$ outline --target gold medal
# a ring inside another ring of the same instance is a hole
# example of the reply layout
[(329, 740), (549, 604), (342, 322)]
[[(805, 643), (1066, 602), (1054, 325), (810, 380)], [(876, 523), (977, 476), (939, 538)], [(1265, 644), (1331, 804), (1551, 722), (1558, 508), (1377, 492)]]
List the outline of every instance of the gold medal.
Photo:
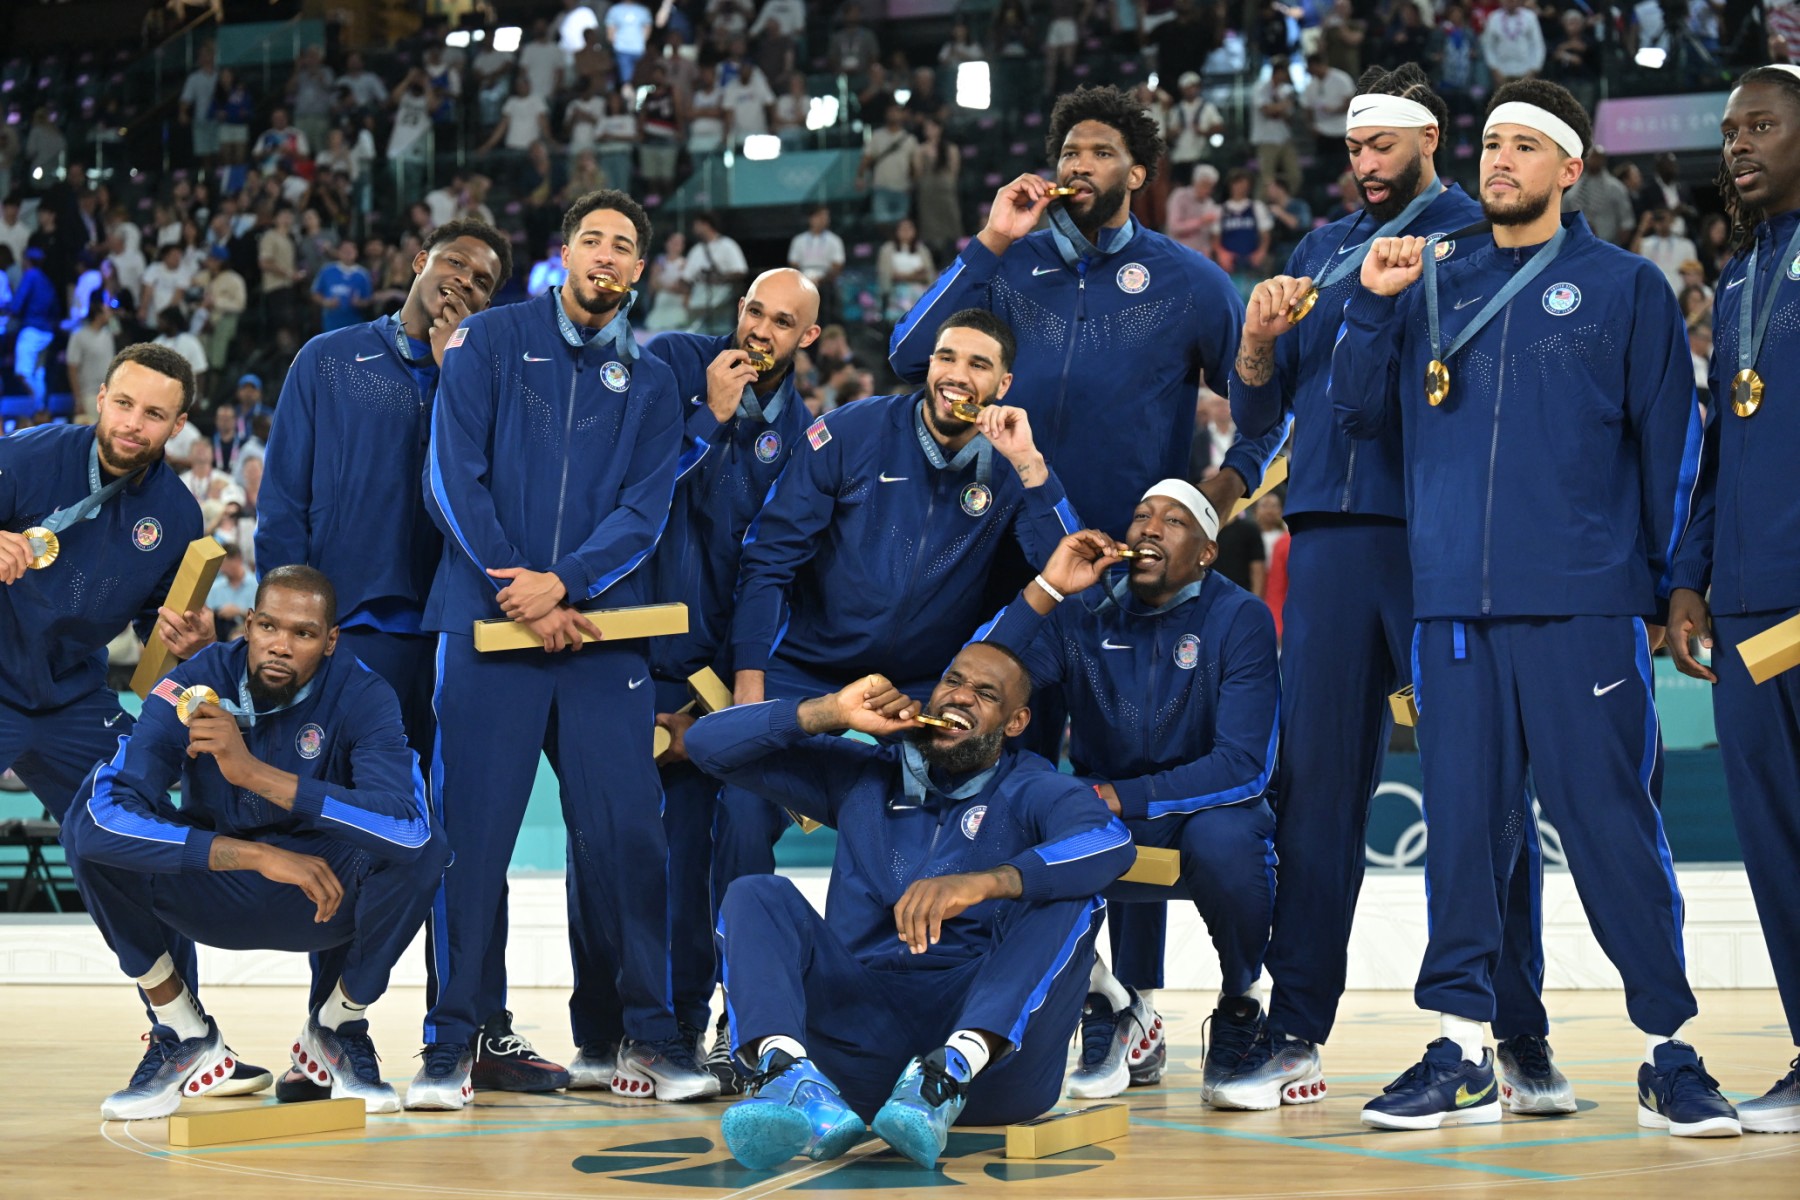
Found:
[(601, 290), (618, 295), (624, 295), (631, 290), (629, 284), (602, 275), (597, 281), (597, 285)]
[(60, 551), (59, 537), (53, 532), (43, 527), (33, 527), (25, 530), (22, 534), (28, 541), (32, 557), (28, 565), (30, 569), (41, 569), (49, 566), (56, 561)]
[(953, 415), (969, 423), (974, 423), (978, 418), (981, 409), (980, 405), (971, 400), (959, 400), (951, 403), (950, 408)]
[(914, 717), (914, 722), (933, 728), (963, 731), (965, 727), (953, 721), (940, 717), (925, 714), (921, 712)]
[(1746, 368), (1738, 372), (1733, 378), (1731, 393), (1733, 410), (1740, 418), (1747, 418), (1755, 414), (1761, 406), (1765, 384), (1757, 371), (1752, 368)]
[(1317, 287), (1311, 288), (1297, 300), (1289, 311), (1290, 322), (1297, 324), (1311, 312), (1319, 297), (1319, 291)]
[(1158, 554), (1148, 549), (1137, 549), (1126, 547), (1119, 547), (1113, 552), (1117, 557), (1127, 560), (1153, 560), (1159, 558)]
[(1077, 194), (1080, 189), (1070, 186), (1053, 186), (1048, 189), (1047, 195), (1052, 198), (1064, 198), (1071, 197)]
[(1427, 367), (1425, 379), (1425, 390), (1428, 401), (1432, 407), (1440, 406), (1448, 396), (1450, 389), (1450, 374), (1446, 365), (1442, 361), (1434, 359)]
[(754, 348), (745, 347), (745, 351), (748, 356), (750, 364), (761, 374), (767, 373), (775, 367), (775, 359), (772, 353)]
[(192, 717), (201, 703), (219, 704), (219, 697), (216, 691), (209, 686), (202, 684), (195, 684), (181, 691), (176, 702), (176, 713), (180, 721), (185, 725), (190, 724)]

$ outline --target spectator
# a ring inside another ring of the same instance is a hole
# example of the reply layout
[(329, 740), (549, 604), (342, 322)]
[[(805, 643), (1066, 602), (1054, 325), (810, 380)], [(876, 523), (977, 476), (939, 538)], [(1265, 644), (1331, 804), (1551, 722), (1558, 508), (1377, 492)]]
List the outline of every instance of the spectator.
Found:
[(1639, 223), (1630, 250), (1648, 259), (1660, 269), (1678, 296), (1682, 285), (1680, 274), (1682, 264), (1698, 258), (1698, 252), (1691, 239), (1676, 232), (1674, 213), (1667, 207), (1658, 207), (1646, 212)]
[(1168, 145), (1168, 157), (1173, 178), (1191, 178), (1194, 167), (1211, 154), (1213, 138), (1224, 130), (1224, 119), (1217, 107), (1203, 97), (1201, 90), (1201, 75), (1191, 71), (1180, 77), (1179, 83), (1181, 95), (1173, 104), (1165, 121), (1165, 135)]
[(272, 424), (270, 413), (266, 411), (254, 419), (251, 434), (244, 442), (238, 456), (238, 480), (245, 489), (247, 498), (251, 506), (255, 506), (262, 476), (268, 435)]
[(1454, 112), (1469, 104), (1471, 92), (1481, 80), (1481, 52), (1478, 34), (1470, 25), (1465, 8), (1461, 4), (1453, 3), (1448, 5), (1431, 41), (1429, 61), (1440, 81), (1439, 89)]
[(228, 165), (242, 164), (246, 160), (249, 135), (249, 123), (254, 113), (254, 99), (246, 83), (240, 79), (231, 67), (220, 69), (211, 105), (212, 120), (215, 124), (220, 159)]
[(24, 254), (31, 237), (33, 226), (28, 224), (20, 215), (21, 205), (20, 197), (16, 194), (8, 193), (0, 203), (0, 244), (11, 250), (14, 264), (9, 281), (16, 285), (23, 268)]
[(312, 279), (335, 255), (339, 239), (335, 232), (325, 228), (320, 214), (316, 209), (301, 210), (296, 238), (296, 269), (302, 279)]
[(1222, 209), (1213, 197), (1220, 177), (1216, 167), (1204, 163), (1194, 166), (1191, 172), (1191, 186), (1172, 193), (1167, 203), (1167, 221), (1164, 232), (1171, 238), (1209, 258), (1212, 258)]
[(161, 247), (158, 260), (142, 272), (139, 311), (140, 320), (148, 324), (165, 308), (178, 304), (192, 280), (192, 273), (185, 264), (185, 250), (179, 243), (172, 243)]
[(1600, 47), (1590, 28), (1587, 15), (1577, 8), (1563, 10), (1560, 18), (1561, 38), (1548, 53), (1547, 76), (1566, 87), (1585, 108), (1592, 108), (1596, 100), (1601, 70)]
[(748, 263), (739, 244), (722, 232), (715, 214), (705, 213), (693, 217), (692, 226), (695, 244), (685, 257), (684, 277), (690, 284), (688, 305), (692, 321), (701, 332), (710, 332), (728, 325), (735, 319), (734, 305), (749, 277)]
[(323, 50), (320, 46), (313, 45), (303, 48), (286, 86), (286, 98), (294, 123), (309, 145), (316, 148), (322, 145), (328, 128), (335, 95), (335, 79), (332, 71), (325, 65)]
[(187, 360), (195, 375), (195, 394), (205, 394), (208, 363), (204, 347), (196, 336), (188, 330), (186, 318), (179, 307), (172, 305), (161, 310), (156, 315), (157, 336), (154, 340), (156, 344), (168, 346)]
[(1732, 255), (1729, 223), (1722, 213), (1710, 213), (1701, 221), (1698, 242), (1699, 258), (1709, 285), (1716, 285), (1725, 264)]
[(189, 420), (169, 439), (164, 448), (164, 459), (168, 466), (178, 473), (184, 473), (190, 466), (194, 449), (202, 441), (195, 421)]
[(292, 324), (298, 310), (297, 286), (304, 278), (297, 266), (297, 251), (293, 235), (293, 209), (284, 206), (273, 212), (271, 225), (260, 235), (257, 249), (263, 299), (267, 320), (277, 327)]
[(226, 399), (219, 404), (213, 413), (212, 460), (215, 468), (237, 476), (245, 440), (238, 409), (232, 400)]
[(1688, 218), (1698, 218), (1690, 188), (1680, 182), (1679, 160), (1673, 152), (1664, 152), (1655, 159), (1653, 178), (1639, 190), (1636, 202), (1640, 215), (1660, 207), (1672, 212), (1674, 233), (1684, 235), (1688, 232), (1686, 222)]
[(251, 155), (265, 172), (273, 171), (277, 165), (286, 165), (291, 172), (297, 164), (310, 160), (312, 145), (304, 132), (289, 123), (289, 112), (284, 108), (277, 107), (271, 115), (271, 127), (257, 139)]
[(645, 330), (651, 334), (686, 328), (689, 323), (688, 298), (689, 286), (685, 274), (686, 237), (678, 230), (667, 235), (662, 253), (656, 257), (649, 271), (652, 293), (652, 304), (645, 322)]
[(206, 604), (213, 614), (216, 634), (220, 641), (227, 641), (239, 636), (245, 616), (253, 609), (258, 582), (247, 570), (243, 555), (237, 543), (228, 541), (224, 546), (224, 555), (219, 564), (219, 572), (207, 596)]
[[(180, 473), (180, 480), (190, 493), (203, 507), (211, 503), (217, 504), (233, 494), (241, 496), (241, 490), (227, 474), (214, 467), (212, 443), (202, 437), (196, 440), (190, 452), (188, 468)], [(221, 506), (211, 515), (208, 533), (224, 513)]]
[[(594, 187), (611, 187), (629, 191), (633, 182), (633, 162), (640, 140), (640, 126), (638, 118), (632, 113), (626, 97), (621, 92), (613, 91), (606, 94), (604, 111), (596, 131), (598, 140), (595, 162), (598, 173)], [(584, 190), (573, 190), (570, 197), (586, 194)]]
[(1265, 185), (1263, 198), (1275, 223), (1271, 240), (1270, 258), (1273, 263), (1285, 263), (1298, 242), (1313, 228), (1313, 215), (1311, 207), (1304, 199), (1291, 193), (1280, 180), (1270, 180)]
[(219, 131), (213, 107), (219, 76), (215, 66), (215, 45), (209, 41), (201, 44), (196, 55), (196, 65), (186, 78), (178, 100), (178, 122), (189, 128), (193, 154), (207, 169), (212, 166), (219, 152)]
[(509, 155), (524, 154), (534, 142), (551, 140), (546, 94), (534, 93), (529, 79), (522, 71), (515, 79), (514, 93), (503, 105), (500, 121), (477, 150), (477, 154), (486, 154), (500, 144)]
[(962, 63), (982, 61), (987, 57), (984, 47), (973, 38), (968, 20), (958, 17), (954, 23), (950, 38), (941, 47), (938, 56), (939, 67), (953, 75)]
[(261, 377), (253, 373), (241, 374), (234, 390), (235, 405), (241, 422), (252, 428), (253, 435), (242, 453), (252, 453), (252, 443), (257, 443), (254, 449), (260, 453), (260, 442), (266, 442), (266, 434), (255, 433), (258, 424), (273, 419), (274, 405), (266, 400)]
[(1382, 64), (1394, 69), (1405, 63), (1425, 64), (1431, 62), (1432, 42), (1432, 30), (1427, 27), (1424, 14), (1418, 5), (1407, 0), (1402, 0), (1396, 7), (1381, 48)]
[(1523, 0), (1501, 0), (1501, 9), (1490, 14), (1482, 32), (1481, 43), (1484, 61), (1489, 69), (1492, 87), (1496, 89), (1509, 80), (1536, 76), (1543, 70), (1546, 54), (1543, 33), (1537, 14), (1523, 5)]
[(605, 24), (621, 85), (633, 84), (637, 64), (645, 54), (649, 36), (654, 25), (654, 17), (650, 9), (636, 0), (622, 0), (611, 5), (606, 15)]
[[(924, 294), (936, 278), (937, 272), (930, 250), (922, 243), (913, 219), (902, 218), (896, 225), (893, 236), (884, 243), (878, 254), (878, 279), (881, 293), (883, 320), (896, 323)], [(840, 314), (834, 307), (828, 314), (834, 319)], [(822, 315), (828, 311), (821, 307)]]
[(1346, 113), (1350, 101), (1356, 93), (1356, 83), (1347, 73), (1331, 66), (1323, 55), (1315, 53), (1306, 59), (1307, 72), (1310, 78), (1302, 101), (1308, 113), (1315, 142), (1315, 172), (1341, 163), (1345, 158)]
[(242, 314), (247, 307), (248, 297), (246, 280), (231, 264), (228, 250), (221, 246), (211, 249), (212, 265), (205, 292), (207, 361), (211, 370), (220, 372), (226, 365)]
[(91, 305), (86, 318), (78, 329), (71, 334), (65, 352), (65, 361), (74, 398), (74, 420), (80, 424), (91, 424), (97, 417), (97, 393), (104, 379), (105, 373), (117, 349), (110, 306), (103, 302)]
[(315, 158), (316, 179), (322, 179), (332, 172), (341, 172), (354, 180), (360, 172), (362, 165), (354, 153), (343, 129), (334, 127), (328, 130), (324, 139), (323, 147)]
[(1608, 170), (1607, 154), (1603, 148), (1594, 145), (1585, 158), (1583, 175), (1565, 195), (1564, 209), (1582, 212), (1596, 236), (1602, 240), (1617, 245), (1624, 245), (1634, 230), (1635, 216), (1631, 194), (1617, 176)]
[(599, 14), (583, 0), (562, 0), (562, 11), (556, 22), (556, 33), (557, 41), (566, 58), (571, 59), (586, 47), (589, 32), (598, 32), (601, 26)]
[(1266, 555), (1261, 531), (1253, 515), (1248, 511), (1241, 516), (1225, 522), (1216, 539), (1218, 551), (1211, 569), (1261, 598), (1264, 594), (1266, 583)]
[(1042, 91), (1045, 98), (1054, 97), (1060, 90), (1060, 73), (1073, 70), (1076, 51), (1080, 41), (1080, 28), (1078, 17), (1083, 6), (1080, 0), (1049, 0), (1043, 15), (1047, 18), (1044, 38), (1041, 45), (1044, 63)]
[(716, 153), (724, 147), (727, 134), (727, 112), (717, 64), (702, 64), (686, 113), (687, 147), (690, 155), (698, 157)]
[(813, 281), (819, 292), (819, 309), (822, 319), (835, 319), (841, 310), (837, 290), (837, 281), (847, 259), (842, 239), (830, 229), (830, 211), (828, 205), (821, 203), (814, 206), (808, 214), (808, 228), (791, 239), (787, 259), (788, 265), (800, 271)]
[[(593, 151), (585, 151), (573, 156), (566, 180), (559, 195), (565, 203), (593, 191), (616, 185), (611, 178), (600, 168), (598, 159)], [(622, 173), (624, 180), (630, 180), (630, 158), (626, 155), (620, 162), (615, 164)], [(555, 223), (560, 227), (560, 217)], [(558, 238), (553, 233), (553, 241)]]
[(1237, 440), (1237, 431), (1227, 398), (1203, 384), (1199, 387), (1196, 405), (1196, 429), (1190, 448), (1188, 475), (1191, 480), (1202, 481), (1212, 478), (1223, 466), (1225, 457)]
[(806, 22), (806, 6), (803, 0), (764, 0), (762, 10), (748, 29), (747, 36), (753, 40), (762, 35), (781, 38), (798, 39), (803, 36)]
[[(473, 61), (472, 69), (476, 83), (477, 105), (477, 120), (480, 128), (488, 128), (498, 122), (501, 106), (512, 90), (512, 80), (515, 68), (515, 52), (499, 50), (490, 36), (483, 44), (483, 48)], [(597, 29), (589, 33), (590, 42), (598, 39), (600, 35)], [(581, 56), (577, 54), (578, 71)]]
[(870, 64), (864, 78), (864, 86), (858, 91), (856, 111), (866, 128), (875, 129), (885, 124), (888, 110), (899, 104), (888, 81), (886, 67), (878, 62)]
[(1691, 330), (1699, 326), (1710, 326), (1712, 313), (1712, 298), (1709, 289), (1699, 284), (1686, 284), (1680, 291), (1678, 301), (1686, 327)]
[(16, 181), (15, 176), (22, 151), (21, 141), (17, 132), (11, 125), (4, 121), (0, 121), (0, 196), (11, 196)]
[(639, 105), (641, 144), (638, 165), (646, 186), (663, 192), (673, 187), (684, 130), (681, 106), (663, 63), (652, 63), (650, 69), (650, 91), (643, 96)]
[(1221, 206), (1215, 254), (1216, 262), (1237, 280), (1240, 291), (1246, 293), (1255, 280), (1265, 273), (1274, 222), (1265, 203), (1254, 198), (1255, 177), (1253, 172), (1240, 168), (1232, 171), (1227, 181), (1227, 197)]
[(1174, 18), (1156, 26), (1147, 39), (1156, 49), (1158, 73), (1163, 80), (1176, 79), (1189, 72), (1203, 72), (1207, 58), (1220, 42), (1219, 34), (1211, 5), (1204, 8), (1193, 0), (1174, 0)]
[(928, 116), (921, 123), (920, 142), (915, 153), (916, 203), (917, 223), (920, 237), (935, 260), (947, 263), (956, 257), (963, 237), (962, 211), (958, 193), (958, 179), (963, 151), (948, 137), (943, 120)]
[(857, 175), (858, 186), (871, 188), (871, 216), (877, 225), (890, 226), (910, 213), (918, 142), (904, 124), (904, 111), (897, 106), (889, 106), (883, 126), (870, 136)]
[(461, 170), (453, 170), (447, 182), (426, 193), (423, 202), (429, 213), (429, 227), (424, 232), (453, 220), (463, 203), (467, 184), (467, 177)]
[(142, 282), (147, 269), (144, 257), (141, 252), (131, 245), (124, 232), (116, 228), (109, 234), (108, 243), (109, 252), (106, 261), (120, 288), (135, 297), (141, 294)]
[(328, 262), (319, 270), (312, 288), (312, 300), (322, 311), (323, 331), (327, 333), (368, 320), (374, 288), (370, 275), (358, 261), (358, 251), (354, 240), (345, 238), (336, 247), (336, 262)]
[(53, 121), (48, 107), (40, 106), (33, 111), (31, 125), (25, 137), (23, 152), (24, 175), (29, 190), (41, 192), (53, 182), (67, 148), (66, 138)]
[(389, 96), (389, 86), (379, 75), (367, 69), (363, 55), (352, 51), (346, 58), (344, 72), (337, 80), (337, 86), (347, 93), (354, 111), (359, 116), (377, 113), (383, 108)]
[[(988, 28), (990, 52), (994, 57), (1010, 59), (1024, 58), (1030, 54), (1034, 40), (1031, 22), (1022, 0), (1003, 0)], [(827, 409), (833, 406), (828, 402)]]
[(531, 40), (518, 51), (518, 70), (527, 82), (526, 92), (548, 102), (557, 90), (565, 67), (564, 54), (556, 39), (555, 31), (549, 22), (540, 18), (533, 23)]
[(419, 160), (428, 152), (429, 144), (425, 136), (432, 131), (433, 113), (439, 105), (438, 94), (431, 88), (422, 72), (416, 67), (394, 90), (390, 98), (394, 114), (386, 155), (390, 161)]
[(1288, 583), (1288, 556), (1291, 538), (1283, 520), (1283, 500), (1279, 491), (1273, 491), (1259, 500), (1254, 509), (1254, 514), (1263, 535), (1266, 559), (1264, 598), (1273, 616), (1278, 639), (1282, 631), (1282, 615)]
[(1295, 110), (1295, 91), (1284, 66), (1279, 66), (1257, 84), (1252, 93), (1249, 133), (1260, 173), (1265, 180), (1282, 179), (1290, 191), (1300, 187), (1301, 175), (1297, 152), (1294, 147), (1292, 121)]
[(596, 86), (592, 79), (582, 78), (575, 83), (575, 93), (563, 108), (562, 127), (570, 157), (582, 151), (594, 149), (597, 144), (600, 123), (607, 113), (607, 97)]
[(830, 71), (838, 75), (855, 75), (866, 71), (869, 65), (879, 61), (880, 47), (874, 33), (862, 24), (861, 5), (853, 2), (843, 6), (839, 27), (831, 33), (827, 45), (827, 59)]
[(1684, 298), (1690, 289), (1698, 289), (1707, 305), (1710, 306), (1714, 297), (1713, 289), (1705, 283), (1703, 264), (1695, 258), (1681, 263), (1679, 269), (1680, 286), (1679, 295)]
[(805, 146), (808, 132), (807, 122), (811, 112), (812, 99), (808, 91), (806, 75), (799, 71), (792, 71), (785, 77), (785, 89), (777, 96), (773, 110), (772, 130), (781, 140), (783, 151), (797, 150)]
[(1323, 51), (1332, 68), (1340, 70), (1353, 79), (1361, 75), (1363, 67), (1364, 46), (1367, 36), (1367, 27), (1364, 21), (1354, 13), (1350, 0), (1335, 0), (1320, 23)]
[(740, 39), (732, 44), (732, 56), (724, 63), (722, 98), (729, 123), (729, 136), (733, 146), (741, 148), (747, 137), (769, 133), (769, 113), (776, 99), (762, 70), (749, 60), (747, 43)]

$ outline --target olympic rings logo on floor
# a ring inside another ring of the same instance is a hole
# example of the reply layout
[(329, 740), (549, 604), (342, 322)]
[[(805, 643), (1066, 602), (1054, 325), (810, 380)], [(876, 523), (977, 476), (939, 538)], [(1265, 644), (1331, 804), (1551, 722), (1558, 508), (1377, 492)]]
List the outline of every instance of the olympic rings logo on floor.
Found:
[[(1393, 869), (1423, 866), (1428, 839), (1428, 829), (1424, 813), (1422, 795), (1418, 788), (1404, 782), (1384, 781), (1374, 793), (1365, 841), (1365, 860), (1368, 866)], [(1542, 815), (1540, 807), (1534, 801), (1532, 806), (1544, 865), (1564, 867), (1566, 860), (1559, 833)]]

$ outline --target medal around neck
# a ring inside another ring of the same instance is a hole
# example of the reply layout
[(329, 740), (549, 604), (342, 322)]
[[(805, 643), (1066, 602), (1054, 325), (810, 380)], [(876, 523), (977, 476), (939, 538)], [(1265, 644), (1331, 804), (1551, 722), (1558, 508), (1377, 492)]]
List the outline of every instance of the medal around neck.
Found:
[(208, 685), (196, 684), (180, 691), (176, 703), (176, 713), (179, 720), (186, 726), (190, 723), (199, 706), (204, 703), (217, 705), (220, 699), (218, 693)]
[(1311, 312), (1319, 299), (1319, 289), (1315, 286), (1298, 298), (1290, 309), (1288, 314), (1290, 322), (1297, 324)]
[(1440, 406), (1448, 397), (1450, 390), (1450, 375), (1447, 365), (1440, 360), (1435, 359), (1428, 364), (1425, 375), (1425, 393), (1429, 404), (1434, 407)]
[(22, 535), (28, 540), (31, 556), (29, 569), (43, 569), (54, 563), (60, 552), (60, 542), (56, 533), (42, 526), (26, 529)]
[(1765, 388), (1764, 381), (1754, 368), (1744, 368), (1733, 377), (1731, 393), (1733, 412), (1742, 419), (1753, 416), (1761, 407)]

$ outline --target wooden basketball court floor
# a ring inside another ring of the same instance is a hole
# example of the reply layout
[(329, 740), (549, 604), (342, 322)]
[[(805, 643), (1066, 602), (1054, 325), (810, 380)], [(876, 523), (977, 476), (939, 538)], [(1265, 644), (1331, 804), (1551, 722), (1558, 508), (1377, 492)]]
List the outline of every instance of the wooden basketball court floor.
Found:
[[(252, 1196), (274, 1199), (384, 1194), (456, 1197), (754, 1200), (781, 1193), (854, 1197), (948, 1187), (967, 1200), (1244, 1198), (1419, 1196), (1800, 1198), (1800, 1136), (1747, 1135), (1739, 1139), (1684, 1140), (1636, 1127), (1634, 1085), (1643, 1039), (1626, 1024), (1619, 992), (1560, 992), (1548, 997), (1557, 1060), (1577, 1086), (1581, 1111), (1556, 1118), (1507, 1117), (1498, 1125), (1412, 1133), (1379, 1133), (1358, 1125), (1360, 1104), (1417, 1058), (1435, 1029), (1401, 991), (1347, 995), (1326, 1063), (1331, 1095), (1323, 1103), (1263, 1113), (1212, 1112), (1199, 1100), (1201, 1029), (1211, 997), (1166, 991), (1159, 998), (1172, 1035), (1171, 1067), (1162, 1087), (1132, 1089), (1130, 1136), (1034, 1163), (1004, 1160), (999, 1130), (956, 1130), (937, 1172), (925, 1172), (870, 1139), (833, 1164), (795, 1163), (779, 1171), (751, 1172), (733, 1162), (717, 1136), (721, 1104), (661, 1105), (591, 1091), (531, 1096), (479, 1092), (469, 1111), (370, 1117), (367, 1131), (187, 1150), (169, 1148), (165, 1122), (101, 1122), (98, 1101), (126, 1080), (140, 1053), (141, 1012), (124, 987), (1, 987), (0, 1059), (13, 1083), (0, 1106), (0, 1194), (7, 1197)], [(1730, 1098), (1761, 1094), (1793, 1055), (1772, 991), (1704, 992), (1692, 1037)], [(293, 988), (220, 987), (205, 996), (228, 1038), (248, 1060), (279, 1070), (303, 1017), (304, 992)], [(420, 990), (398, 988), (371, 1011), (387, 1077), (402, 1087), (416, 1068)], [(569, 1053), (563, 992), (544, 989), (514, 993), (516, 1026), (551, 1058)], [(189, 1101), (195, 1107), (273, 1101), (250, 1099)]]

